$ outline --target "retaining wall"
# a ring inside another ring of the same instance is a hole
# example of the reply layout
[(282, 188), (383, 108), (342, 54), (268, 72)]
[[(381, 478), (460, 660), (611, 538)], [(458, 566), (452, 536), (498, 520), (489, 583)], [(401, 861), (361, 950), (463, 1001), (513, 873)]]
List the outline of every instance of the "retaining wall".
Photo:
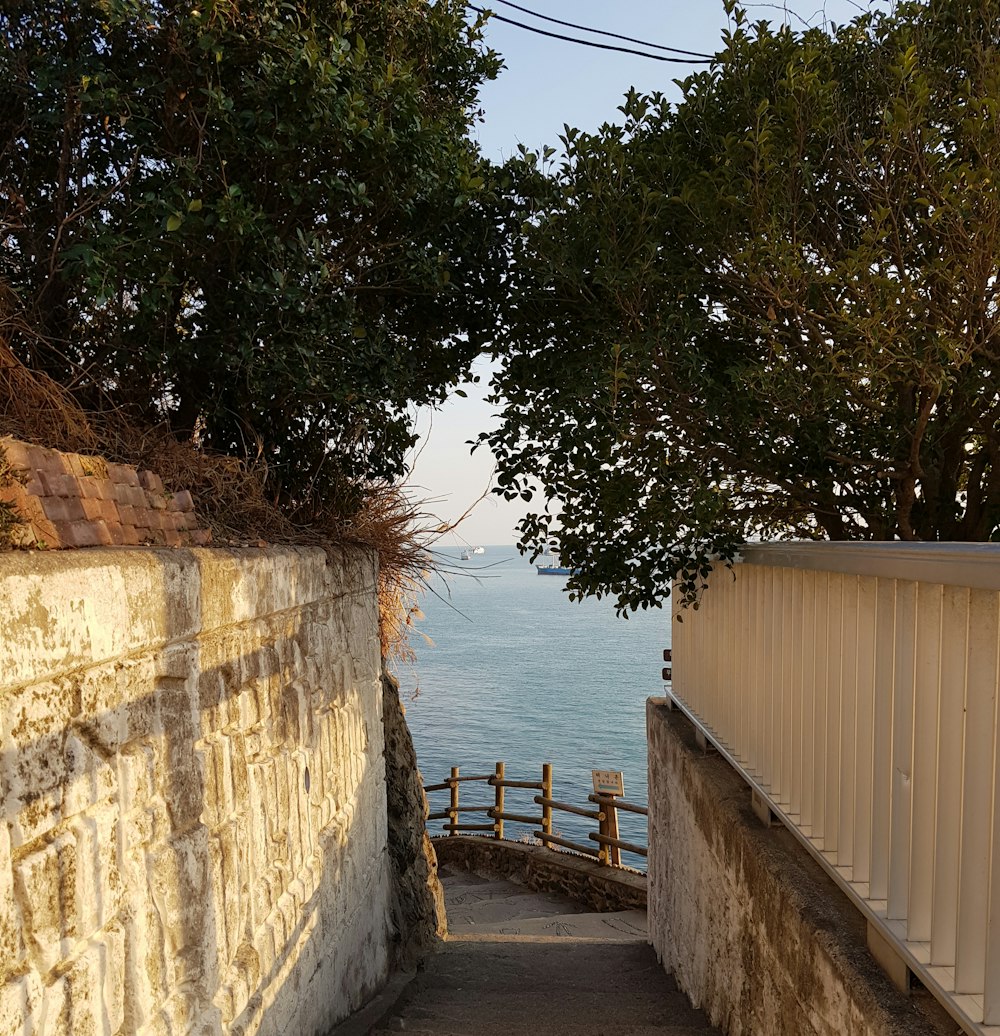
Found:
[(688, 719), (658, 698), (647, 702), (649, 778), (649, 888), (648, 929), (659, 958), (691, 1000), (728, 1036), (941, 1036), (954, 1033), (956, 1027), (926, 991), (908, 997), (893, 987), (865, 947), (865, 920), (784, 827), (764, 827), (752, 811), (750, 788), (720, 756), (701, 752)]
[(358, 551), (331, 562), (322, 550), (97, 550), (0, 556), (0, 1036), (43, 1034), (290, 1033), (319, 1036), (379, 986), (387, 970), (390, 918), (379, 650), (373, 560)]

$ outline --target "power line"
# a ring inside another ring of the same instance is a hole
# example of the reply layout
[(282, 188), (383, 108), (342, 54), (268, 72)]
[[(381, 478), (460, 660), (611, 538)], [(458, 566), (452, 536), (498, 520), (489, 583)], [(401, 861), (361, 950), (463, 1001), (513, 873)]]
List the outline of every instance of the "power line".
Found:
[(665, 56), (613, 45), (595, 42), (568, 36), (552, 32), (507, 18), (467, 2), (468, 8), (481, 14), (488, 15), (498, 21), (518, 27), (544, 36), (603, 50), (626, 53), (664, 62), (683, 64), (710, 64), (715, 59), (693, 60)]
[(536, 18), (560, 25), (579, 30), (639, 44), (643, 46), (697, 58), (711, 59), (712, 55), (699, 52), (695, 52), (658, 44), (600, 29), (596, 29), (562, 20), (536, 12), (507, 0), (496, 0), (496, 2), (515, 9)]

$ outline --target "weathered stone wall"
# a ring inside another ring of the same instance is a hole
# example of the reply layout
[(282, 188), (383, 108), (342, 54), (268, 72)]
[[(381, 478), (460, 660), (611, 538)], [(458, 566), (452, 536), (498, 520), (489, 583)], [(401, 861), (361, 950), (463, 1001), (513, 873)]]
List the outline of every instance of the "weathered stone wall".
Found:
[(447, 933), (446, 911), (443, 888), (438, 878), (436, 855), (425, 825), (428, 808), (411, 735), (405, 717), (405, 708), (400, 700), (398, 681), (386, 672), (382, 680), (388, 832), (388, 850), (392, 868), (392, 906), (395, 929), (394, 965), (407, 969), (433, 948)]
[(321, 550), (102, 550), (0, 555), (0, 1036), (195, 1033), (319, 1035), (360, 1003), (386, 976), (390, 925), (379, 654), (373, 560), (358, 552), (331, 562)]
[(956, 1030), (927, 992), (907, 998), (891, 985), (865, 947), (865, 921), (820, 867), (783, 827), (764, 828), (751, 809), (749, 787), (719, 755), (704, 755), (696, 745), (692, 727), (679, 711), (670, 711), (662, 698), (647, 702), (649, 778), (649, 892), (648, 923), (650, 939), (667, 971), (673, 973), (679, 987), (729, 1036), (939, 1036)]

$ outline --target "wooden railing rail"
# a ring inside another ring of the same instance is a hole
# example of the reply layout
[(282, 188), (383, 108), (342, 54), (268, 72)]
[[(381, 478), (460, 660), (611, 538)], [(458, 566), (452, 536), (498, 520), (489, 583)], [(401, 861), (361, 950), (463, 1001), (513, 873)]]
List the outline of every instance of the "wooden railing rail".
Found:
[[(626, 801), (614, 795), (588, 794), (588, 800), (600, 807), (593, 810), (552, 798), (552, 764), (543, 764), (541, 781), (507, 779), (505, 763), (497, 762), (494, 773), (462, 776), (458, 767), (453, 767), (449, 777), (441, 782), (424, 786), (425, 792), (449, 791), (449, 807), (428, 813), (427, 822), (443, 820), (442, 828), (450, 837), (462, 832), (492, 832), (495, 839), (504, 839), (504, 821), (531, 825), (536, 839), (549, 848), (560, 847), (597, 858), (602, 864), (621, 867), (621, 851), (647, 857), (647, 847), (619, 838), (618, 810), (640, 815), (648, 815), (647, 807)], [(588, 839), (598, 843), (597, 847), (552, 833), (553, 811), (580, 816), (598, 823), (599, 832), (588, 834)], [(507, 789), (539, 791), (531, 800), (541, 807), (541, 816), (508, 810), (505, 795)], [(460, 805), (460, 785), (469, 782), (478, 782), (494, 789), (494, 801)], [(460, 823), (460, 814), (481, 813), (490, 819), (490, 823)]]
[(605, 819), (605, 813), (578, 807), (541, 796), (534, 796), (534, 802), (544, 805), (591, 819), (601, 821)]
[(587, 800), (603, 805), (612, 805), (618, 809), (637, 814), (648, 816), (648, 807), (630, 803), (616, 797), (612, 796), (589, 794)]
[(438, 784), (425, 786), (424, 790), (429, 793), (435, 791), (448, 789), (455, 783), (478, 781), (492, 782), (494, 774), (485, 774), (487, 775), (466, 776), (462, 777), (450, 778)]

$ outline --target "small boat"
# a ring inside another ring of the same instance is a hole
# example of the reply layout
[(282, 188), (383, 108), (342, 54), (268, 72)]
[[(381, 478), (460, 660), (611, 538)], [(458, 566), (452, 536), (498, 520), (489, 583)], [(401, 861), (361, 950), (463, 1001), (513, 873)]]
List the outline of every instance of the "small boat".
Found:
[(481, 546), (477, 546), (473, 548), (472, 553), (476, 555), (482, 555), (486, 553), (485, 547)]
[(468, 547), (462, 550), (460, 556), (460, 560), (465, 561), (472, 560), (473, 552)]
[(535, 565), (537, 574), (542, 575), (573, 575), (573, 569), (561, 565), (557, 556), (549, 547), (544, 553), (543, 558), (543, 562)]
[(561, 566), (554, 562), (546, 564), (536, 564), (536, 570), (538, 575), (569, 575), (573, 574), (573, 570), (569, 568)]

